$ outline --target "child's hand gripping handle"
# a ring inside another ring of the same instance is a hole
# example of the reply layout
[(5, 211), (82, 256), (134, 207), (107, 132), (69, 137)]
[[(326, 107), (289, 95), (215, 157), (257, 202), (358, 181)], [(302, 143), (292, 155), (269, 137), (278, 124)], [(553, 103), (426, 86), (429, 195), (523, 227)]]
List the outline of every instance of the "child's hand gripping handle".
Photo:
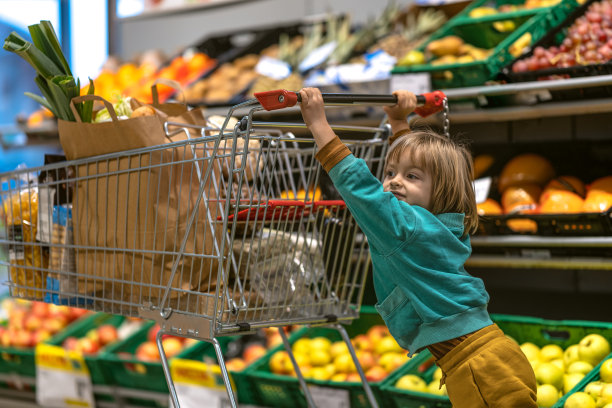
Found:
[[(322, 93), (324, 103), (332, 105), (396, 105), (397, 97), (393, 95), (350, 94)], [(302, 100), (299, 93), (283, 90), (275, 90), (256, 93), (254, 95), (265, 110), (275, 110), (293, 106)], [(417, 101), (417, 107), (414, 112), (423, 117), (427, 116), (440, 111), (443, 109), (443, 101), (446, 97), (444, 93), (440, 91), (434, 91), (420, 95), (416, 95)]]

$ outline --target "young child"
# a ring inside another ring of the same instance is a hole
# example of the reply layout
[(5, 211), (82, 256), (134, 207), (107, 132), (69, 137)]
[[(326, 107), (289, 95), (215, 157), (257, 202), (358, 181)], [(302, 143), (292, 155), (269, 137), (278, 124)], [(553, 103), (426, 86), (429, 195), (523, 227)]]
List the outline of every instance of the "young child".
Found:
[(378, 303), (376, 307), (397, 342), (412, 355), (426, 348), (430, 350), (443, 373), (441, 384), (446, 384), (448, 394), (454, 408), (504, 407), (536, 408), (536, 380), (531, 366), (516, 342), (506, 336), (491, 320), (487, 310), (489, 298), (481, 279), (473, 277), (465, 271), (464, 264), (471, 252), (469, 234), (474, 232), (478, 223), (472, 179), (472, 162), (470, 152), (446, 137), (427, 131), (411, 131), (406, 118), (416, 107), (416, 96), (408, 91), (395, 91), (399, 103), (385, 109), (393, 132), (382, 183), (372, 175), (364, 161), (357, 159), (333, 132), (326, 119), (321, 92), (314, 87), (300, 90), (302, 115), (319, 149), (317, 157), (346, 203), (355, 220), (367, 237), (374, 269), (373, 277)]

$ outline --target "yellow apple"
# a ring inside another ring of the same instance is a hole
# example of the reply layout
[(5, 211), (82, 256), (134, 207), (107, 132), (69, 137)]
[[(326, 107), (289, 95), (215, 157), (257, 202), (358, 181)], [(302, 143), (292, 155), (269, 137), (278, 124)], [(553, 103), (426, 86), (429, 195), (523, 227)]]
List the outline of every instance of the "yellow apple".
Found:
[(325, 337), (320, 336), (311, 339), (310, 344), (311, 351), (314, 350), (321, 350), (327, 352), (328, 352), (330, 348), (332, 343), (329, 339)]
[(559, 398), (559, 392), (555, 386), (548, 384), (543, 384), (538, 386), (537, 387), (537, 401), (538, 407), (543, 408), (549, 408), (553, 406), (557, 402)]
[(568, 373), (570, 374), (565, 374), (563, 378), (563, 390), (564, 394), (569, 392), (572, 389), (584, 378), (585, 374), (581, 373)]
[(602, 388), (605, 383), (601, 381), (593, 381), (586, 385), (584, 391), (585, 393), (589, 394), (592, 398), (597, 399), (601, 393)]
[(567, 367), (572, 363), (576, 361), (579, 361), (580, 357), (578, 352), (579, 348), (578, 344), (575, 344), (570, 346), (564, 351), (564, 355), (563, 357), (566, 368)]
[(529, 361), (539, 361), (540, 359), (540, 348), (536, 345), (530, 342), (526, 342), (522, 344), (519, 346)]
[(300, 338), (294, 342), (292, 346), (292, 351), (295, 353), (300, 353), (307, 354), (310, 352), (311, 344), (311, 339), (309, 338)]
[(331, 381), (340, 382), (345, 382), (347, 378), (347, 374), (345, 373), (335, 373), (330, 379)]
[(388, 352), (380, 356), (378, 363), (389, 373), (393, 371), (405, 363), (409, 359), (405, 353)]
[(441, 388), (440, 385), (439, 381), (434, 380), (427, 385), (427, 392), (428, 392), (435, 395), (439, 395), (443, 396), (444, 395), (448, 395), (446, 390), (446, 386), (444, 383)]
[(565, 366), (564, 362), (562, 358), (560, 358), (552, 360), (549, 362), (555, 365), (564, 371), (565, 371)]
[(590, 372), (593, 368), (593, 367), (590, 363), (583, 361), (575, 361), (568, 366), (566, 372), (569, 373), (579, 373), (586, 374)]
[(565, 401), (564, 408), (596, 408), (596, 403), (594, 399), (590, 395), (583, 392), (577, 392), (570, 395)]
[(610, 344), (604, 337), (598, 334), (589, 334), (582, 339), (579, 343), (579, 352), (580, 360), (586, 361), (590, 363), (594, 366), (598, 364), (602, 359), (610, 353)]
[(328, 370), (324, 367), (312, 367), (310, 370), (309, 374), (309, 378), (311, 378), (317, 380), (324, 381), (328, 380), (332, 377), (331, 376)]
[(433, 380), (439, 381), (441, 379), (443, 375), (442, 371), (440, 367), (437, 367), (434, 372), (433, 375)]
[(337, 341), (331, 344), (329, 352), (332, 359), (333, 359), (339, 355), (349, 353), (347, 344), (343, 341)]
[(338, 356), (333, 360), (333, 364), (334, 364), (336, 368), (336, 372), (347, 373), (352, 373), (357, 371), (357, 370), (351, 355), (347, 353)]
[(612, 358), (610, 358), (605, 361), (604, 361), (600, 367), (600, 376), (601, 380), (608, 383), (612, 383)]
[(602, 386), (599, 399), (598, 402), (605, 403), (603, 404), (612, 403), (612, 383), (607, 383)]
[(555, 344), (550, 344), (543, 346), (540, 350), (540, 359), (545, 362), (548, 362), (557, 359), (563, 358), (563, 349), (559, 346)]
[(392, 336), (387, 336), (382, 338), (376, 343), (375, 347), (375, 351), (377, 355), (382, 355), (388, 352), (401, 352), (402, 350), (400, 346)]
[(331, 360), (331, 356), (326, 350), (318, 349), (313, 348), (309, 355), (310, 364), (316, 367), (325, 365), (329, 364)]
[(399, 378), (395, 385), (398, 388), (406, 390), (422, 392), (427, 392), (427, 383), (423, 379), (416, 375), (412, 374), (408, 374)]
[(543, 384), (550, 384), (554, 386), (558, 389), (562, 389), (563, 385), (563, 380), (564, 372), (560, 368), (555, 365), (551, 363), (542, 363), (537, 366), (535, 371), (535, 375), (538, 383)]

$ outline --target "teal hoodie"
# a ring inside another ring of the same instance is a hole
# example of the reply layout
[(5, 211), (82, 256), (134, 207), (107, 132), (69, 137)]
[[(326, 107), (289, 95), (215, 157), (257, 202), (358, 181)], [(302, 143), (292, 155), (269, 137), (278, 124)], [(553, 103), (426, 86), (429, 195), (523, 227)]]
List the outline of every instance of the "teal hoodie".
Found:
[(384, 192), (382, 183), (374, 177), (363, 160), (349, 154), (329, 171), (329, 175), (357, 223), (367, 237), (374, 269), (373, 276), (375, 290), (378, 301), (376, 307), (396, 341), (412, 355), (428, 345), (452, 339), (475, 331), (492, 324), (487, 309), (489, 298), (481, 279), (469, 275), (463, 267), (471, 252), (469, 236), (464, 236), (464, 213), (447, 213), (434, 215), (422, 207), (410, 205), (397, 199), (391, 192)]

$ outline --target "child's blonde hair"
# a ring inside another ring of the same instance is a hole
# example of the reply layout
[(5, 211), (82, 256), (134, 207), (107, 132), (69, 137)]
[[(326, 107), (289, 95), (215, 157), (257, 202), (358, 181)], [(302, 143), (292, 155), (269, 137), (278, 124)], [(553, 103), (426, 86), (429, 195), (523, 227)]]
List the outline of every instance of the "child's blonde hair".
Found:
[(464, 234), (474, 233), (478, 226), (478, 220), (473, 181), (473, 163), (471, 154), (466, 147), (446, 137), (429, 130), (416, 130), (401, 136), (390, 146), (385, 163), (392, 161), (398, 161), (403, 152), (409, 151), (413, 162), (428, 173), (432, 178), (431, 206), (430, 210), (433, 214), (450, 213), (465, 213)]

